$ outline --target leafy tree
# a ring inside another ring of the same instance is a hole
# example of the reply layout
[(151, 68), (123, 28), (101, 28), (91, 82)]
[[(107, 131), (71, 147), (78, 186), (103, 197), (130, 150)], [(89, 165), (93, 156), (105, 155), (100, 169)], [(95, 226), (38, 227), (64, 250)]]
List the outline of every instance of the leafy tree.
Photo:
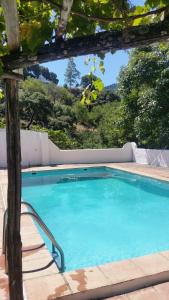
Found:
[(121, 107), (120, 103), (116, 102), (112, 103), (109, 103), (103, 106), (102, 107), (102, 118), (100, 118), (100, 121), (98, 125), (98, 132), (99, 132), (103, 147), (106, 148), (120, 147), (127, 141), (124, 139), (123, 132), (123, 128), (121, 124)]
[[(29, 129), (34, 124), (44, 126), (51, 129), (55, 130), (66, 129), (73, 130), (74, 123), (76, 123), (76, 119), (75, 114), (71, 106), (76, 100), (73, 94), (69, 91), (62, 87), (59, 87), (52, 83), (45, 83), (39, 80), (31, 78), (22, 83), (20, 87), (20, 99), (21, 117), (23, 125), (24, 126)], [(0, 111), (4, 110), (3, 105), (0, 105)]]
[(48, 127), (53, 129), (56, 130), (64, 130), (66, 129), (70, 131), (73, 130), (74, 123), (76, 123), (76, 119), (75, 114), (73, 110), (70, 106), (64, 105), (57, 103), (53, 106), (52, 114), (51, 112), (51, 117), (49, 118)]
[(76, 147), (80, 149), (96, 149), (103, 148), (103, 145), (102, 145), (99, 133), (96, 131), (89, 130), (85, 130), (77, 133), (76, 136), (77, 143)]
[(23, 72), (25, 78), (32, 77), (38, 79), (41, 75), (43, 80), (43, 78), (46, 80), (50, 82), (52, 82), (57, 85), (59, 81), (56, 74), (52, 72), (50, 72), (48, 68), (38, 65), (33, 65), (33, 66), (25, 68)]
[(3, 118), (1, 119), (0, 120), (0, 128), (4, 128), (6, 126), (5, 121)]
[(87, 106), (86, 106), (79, 102), (76, 102), (74, 106), (74, 109), (77, 121), (79, 123), (86, 126), (86, 127), (90, 126), (89, 123), (89, 112)]
[(119, 82), (118, 86), (119, 92), (123, 100), (122, 104), (123, 106), (123, 120), (122, 120), (124, 135), (129, 141), (132, 140), (136, 141), (140, 146), (158, 148), (169, 147), (169, 95), (168, 91), (169, 85), (169, 48), (168, 44), (163, 44), (146, 47), (132, 51), (130, 55), (130, 60), (127, 66), (121, 70), (119, 77)]
[(41, 126), (47, 126), (48, 120), (47, 122), (51, 109), (51, 104), (47, 97), (44, 94), (37, 92), (32, 93), (22, 92), (20, 96), (20, 104), (21, 118), (27, 121), (26, 128), (30, 130), (31, 125), (36, 122), (36, 124), (41, 124)]
[(56, 130), (47, 129), (39, 126), (33, 126), (33, 129), (34, 131), (47, 132), (49, 137), (54, 144), (61, 149), (72, 149), (76, 148), (76, 144), (77, 144), (76, 140), (72, 139), (66, 131)]
[(51, 84), (47, 86), (48, 90), (48, 95), (53, 94), (53, 98), (55, 103), (58, 102), (61, 104), (68, 105), (68, 106), (72, 106), (76, 99), (72, 93), (72, 90), (70, 91), (67, 89), (63, 87), (55, 86), (56, 87), (51, 86)]
[(5, 99), (4, 98), (0, 100), (0, 118), (5, 118)]
[(20, 84), (20, 94), (22, 91), (27, 92), (30, 94), (35, 93), (33, 92), (38, 92), (43, 94), (46, 95), (46, 90), (47, 84), (46, 84), (43, 82), (39, 80), (32, 78), (30, 78), (24, 81)]
[(103, 89), (103, 90), (98, 96), (95, 102), (93, 102), (93, 104), (94, 106), (100, 104), (105, 104), (110, 102), (119, 101), (120, 101), (120, 97), (112, 90)]
[(70, 89), (78, 84), (78, 80), (80, 77), (80, 72), (77, 70), (76, 65), (73, 58), (70, 58), (68, 62), (67, 68), (65, 74), (65, 84), (67, 84), (67, 85)]

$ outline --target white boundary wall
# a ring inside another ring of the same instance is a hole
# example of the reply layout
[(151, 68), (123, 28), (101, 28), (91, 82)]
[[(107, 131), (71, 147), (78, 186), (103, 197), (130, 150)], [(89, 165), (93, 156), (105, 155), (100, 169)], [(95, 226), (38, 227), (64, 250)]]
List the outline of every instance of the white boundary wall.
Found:
[[(22, 166), (24, 166), (43, 165), (48, 164), (49, 155), (48, 142), (48, 134), (46, 133), (35, 132), (26, 130), (21, 130), (21, 139), (22, 159)], [(0, 166), (1, 168), (5, 168), (7, 164), (6, 161), (7, 161), (6, 152), (6, 133), (5, 129), (0, 129)]]
[(169, 167), (169, 150), (163, 150), (151, 149), (137, 148), (137, 145), (134, 143), (132, 143), (133, 151), (133, 161), (139, 164), (145, 164), (160, 167)]
[[(90, 149), (68, 150), (61, 150), (54, 144), (49, 140), (47, 133), (36, 132), (32, 131), (25, 130), (21, 130), (21, 142), (22, 162), (22, 166), (27, 167), (27, 166), (44, 165), (65, 164), (88, 163), (94, 163), (117, 162), (135, 162), (139, 164), (148, 164), (154, 166), (169, 167), (169, 150), (142, 149), (137, 147), (136, 143), (126, 143), (122, 148), (102, 149)], [(0, 168), (6, 168), (6, 133), (5, 129), (0, 129)]]
[[(133, 155), (132, 144), (128, 143), (123, 146), (123, 148), (101, 149), (91, 149), (69, 150), (61, 150), (50, 141), (47, 133), (43, 133), (25, 130), (21, 130), (21, 144), (22, 162), (22, 166), (44, 165), (78, 163), (93, 163), (116, 162), (128, 162), (133, 161)], [(6, 165), (6, 133), (5, 129), (0, 129), (0, 167), (5, 169)]]
[(128, 162), (133, 160), (133, 156), (132, 147), (130, 143), (125, 144), (122, 148), (100, 149), (89, 149), (67, 150), (61, 150), (58, 148), (50, 141), (49, 143), (50, 159), (50, 163), (52, 164), (59, 163), (57, 164), (86, 163), (93, 163), (114, 162)]

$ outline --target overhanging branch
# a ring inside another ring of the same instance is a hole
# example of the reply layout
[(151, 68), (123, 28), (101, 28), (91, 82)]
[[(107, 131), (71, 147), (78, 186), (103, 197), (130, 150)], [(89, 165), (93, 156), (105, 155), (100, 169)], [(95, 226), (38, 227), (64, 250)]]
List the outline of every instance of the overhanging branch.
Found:
[(11, 70), (25, 67), (31, 65), (36, 64), (73, 57), (89, 54), (93, 54), (119, 50), (143, 46), (148, 45), (155, 42), (166, 41), (169, 39), (169, 20), (165, 20), (155, 24), (133, 27), (128, 28), (124, 30), (118, 31), (109, 31), (97, 33), (93, 35), (74, 38), (66, 41), (62, 40), (58, 40), (56, 44), (50, 45), (46, 45), (38, 51), (36, 55), (31, 54), (27, 55), (18, 52), (14, 54), (9, 55), (3, 58), (3, 62), (7, 70)]
[(163, 12), (167, 9), (167, 7), (163, 7), (158, 9), (150, 11), (149, 11), (145, 13), (134, 15), (126, 15), (126, 17), (115, 17), (111, 18), (105, 17), (101, 17), (90, 15), (86, 15), (80, 12), (75, 11), (71, 11), (71, 14), (77, 16), (78, 16), (84, 19), (93, 21), (97, 21), (103, 23), (108, 23), (117, 22), (121, 21), (120, 22), (128, 20), (129, 21), (133, 21), (137, 19), (146, 17), (154, 15), (157, 15)]
[[(133, 21), (140, 18), (143, 18), (154, 15), (158, 15), (164, 12), (168, 9), (168, 6), (166, 6), (153, 10), (144, 13), (133, 15), (127, 15), (124, 17), (105, 17), (90, 15), (86, 15), (86, 14), (79, 11), (76, 11), (71, 9), (70, 14), (73, 15), (78, 16), (84, 19), (93, 21), (97, 21), (103, 23), (107, 23), (120, 22), (128, 20), (129, 21)], [(62, 6), (54, 0), (42, 0), (50, 4), (53, 8), (57, 8), (62, 9)], [(33, 1), (35, 0), (30, 0)]]

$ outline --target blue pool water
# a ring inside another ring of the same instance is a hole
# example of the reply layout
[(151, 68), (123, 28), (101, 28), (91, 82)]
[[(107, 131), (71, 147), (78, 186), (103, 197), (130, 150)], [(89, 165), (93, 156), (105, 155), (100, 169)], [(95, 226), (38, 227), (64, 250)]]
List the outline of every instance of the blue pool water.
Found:
[[(23, 199), (33, 205), (62, 247), (65, 255), (66, 266), (66, 270), (70, 270), (102, 264), (108, 262), (121, 260), (169, 249), (169, 184), (164, 182), (113, 169), (102, 167), (95, 168), (60, 170), (37, 172), (36, 174), (28, 173), (23, 173), (23, 182), (22, 195)], [(42, 235), (50, 251), (51, 249), (50, 243), (42, 233)]]

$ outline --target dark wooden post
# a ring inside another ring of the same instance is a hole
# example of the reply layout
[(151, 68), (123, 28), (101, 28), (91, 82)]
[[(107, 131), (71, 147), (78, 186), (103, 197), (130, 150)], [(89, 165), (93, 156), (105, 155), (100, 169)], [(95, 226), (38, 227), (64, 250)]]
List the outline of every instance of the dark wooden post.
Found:
[(7, 236), (7, 254), (9, 274), (9, 288), (10, 300), (23, 300), (22, 277), (22, 253), (21, 251), (22, 247), (20, 233), (20, 224), (21, 202), (21, 161), (20, 138), (20, 129), (19, 114), (18, 91), (18, 81), (14, 79), (6, 79), (5, 82), (6, 104), (6, 127), (7, 149), (8, 180), (8, 192), (7, 196), (8, 208)]

